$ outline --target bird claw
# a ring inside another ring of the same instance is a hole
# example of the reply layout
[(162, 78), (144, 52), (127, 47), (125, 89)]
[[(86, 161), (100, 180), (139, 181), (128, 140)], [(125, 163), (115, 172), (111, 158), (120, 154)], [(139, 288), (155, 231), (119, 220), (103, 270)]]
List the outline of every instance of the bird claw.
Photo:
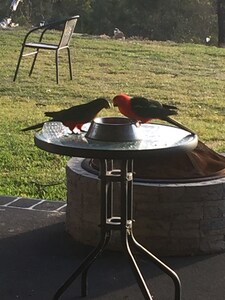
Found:
[(78, 135), (81, 134), (81, 130), (76, 127), (73, 129), (73, 133)]
[(139, 128), (140, 127), (142, 122), (140, 121), (138, 121), (134, 123), (137, 128)]

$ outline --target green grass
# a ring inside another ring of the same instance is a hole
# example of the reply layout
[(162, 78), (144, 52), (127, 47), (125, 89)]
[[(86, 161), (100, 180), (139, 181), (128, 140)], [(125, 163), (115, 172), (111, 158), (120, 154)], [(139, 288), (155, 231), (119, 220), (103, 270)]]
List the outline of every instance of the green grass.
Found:
[[(35, 147), (33, 140), (34, 132), (22, 133), (20, 129), (37, 122), (47, 120), (44, 116), (44, 111), (56, 110), (87, 102), (99, 96), (103, 96), (109, 99), (121, 92), (152, 98), (179, 106), (179, 114), (176, 119), (197, 132), (200, 139), (213, 149), (222, 153), (225, 149), (225, 111), (224, 107), (225, 83), (225, 49), (193, 44), (178, 44), (171, 42), (140, 41), (136, 40), (119, 41), (77, 36), (73, 38), (71, 45), (73, 60), (74, 80), (70, 81), (67, 67), (66, 55), (62, 54), (60, 61), (60, 84), (56, 86), (55, 79), (54, 53), (42, 54), (37, 62), (32, 77), (28, 77), (28, 72), (31, 61), (29, 58), (23, 60), (16, 83), (12, 81), (22, 40), (27, 30), (19, 28), (14, 30), (0, 31), (0, 76), (1, 80), (0, 89), (0, 101), (1, 105), (0, 114), (0, 163), (1, 167), (0, 180), (0, 194), (51, 199), (66, 199), (65, 172), (65, 167), (68, 157), (63, 157), (47, 153)], [(117, 115), (118, 111), (113, 108), (109, 111), (103, 111), (100, 115)], [(56, 34), (50, 34), (49, 38), (54, 39)]]

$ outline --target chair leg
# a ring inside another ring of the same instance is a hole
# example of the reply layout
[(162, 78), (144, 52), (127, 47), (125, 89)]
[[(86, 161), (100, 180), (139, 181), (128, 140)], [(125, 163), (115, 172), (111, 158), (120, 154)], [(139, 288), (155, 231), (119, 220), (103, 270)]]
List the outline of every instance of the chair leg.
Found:
[(33, 61), (29, 74), (29, 76), (31, 76), (34, 68), (35, 64), (39, 51), (39, 48), (38, 50), (37, 48), (36, 53), (34, 57)]
[(14, 82), (16, 80), (20, 65), (22, 57), (23, 57), (24, 46), (23, 46), (20, 52), (20, 54), (17, 65), (15, 73), (13, 80)]
[(59, 68), (58, 63), (59, 59), (58, 50), (56, 50), (55, 58), (56, 70), (56, 79), (57, 85), (59, 82)]
[(71, 57), (70, 53), (70, 49), (68, 48), (67, 47), (68, 59), (69, 65), (70, 77), (71, 81), (73, 79), (72, 68)]

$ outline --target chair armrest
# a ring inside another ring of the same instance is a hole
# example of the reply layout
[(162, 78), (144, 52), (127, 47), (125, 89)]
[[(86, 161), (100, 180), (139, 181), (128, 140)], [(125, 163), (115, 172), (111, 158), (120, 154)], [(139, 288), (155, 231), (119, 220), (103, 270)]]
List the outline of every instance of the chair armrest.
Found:
[(23, 45), (25, 44), (27, 40), (30, 36), (30, 35), (36, 31), (42, 30), (41, 31), (39, 39), (39, 41), (40, 43), (42, 39), (44, 34), (48, 28), (48, 26), (46, 25), (42, 25), (44, 26), (40, 26), (32, 28), (25, 36), (24, 38)]

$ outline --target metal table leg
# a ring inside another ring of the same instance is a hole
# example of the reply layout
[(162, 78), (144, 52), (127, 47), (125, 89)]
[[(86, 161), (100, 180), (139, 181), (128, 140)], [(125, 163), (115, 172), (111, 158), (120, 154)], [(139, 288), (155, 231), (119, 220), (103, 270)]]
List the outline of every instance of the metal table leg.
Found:
[[(97, 246), (87, 257), (75, 271), (58, 290), (52, 300), (57, 300), (68, 288), (79, 275), (81, 275), (81, 293), (83, 297), (87, 295), (88, 282), (88, 271), (92, 264), (103, 251), (110, 239), (113, 230), (120, 230), (121, 234), (121, 241), (123, 248), (141, 291), (145, 299), (151, 300), (153, 299), (148, 288), (131, 250), (132, 246), (144, 254), (164, 272), (172, 278), (175, 288), (175, 295), (174, 300), (181, 300), (181, 284), (179, 278), (176, 273), (151, 253), (135, 240), (132, 229), (133, 223), (133, 160), (129, 159), (123, 160), (122, 159), (120, 169), (114, 169), (112, 160), (101, 159), (100, 164), (101, 194), (101, 220), (100, 224), (101, 230), (101, 238), (99, 243)], [(113, 206), (113, 182), (120, 182), (120, 199), (121, 211), (119, 217), (114, 215)]]

